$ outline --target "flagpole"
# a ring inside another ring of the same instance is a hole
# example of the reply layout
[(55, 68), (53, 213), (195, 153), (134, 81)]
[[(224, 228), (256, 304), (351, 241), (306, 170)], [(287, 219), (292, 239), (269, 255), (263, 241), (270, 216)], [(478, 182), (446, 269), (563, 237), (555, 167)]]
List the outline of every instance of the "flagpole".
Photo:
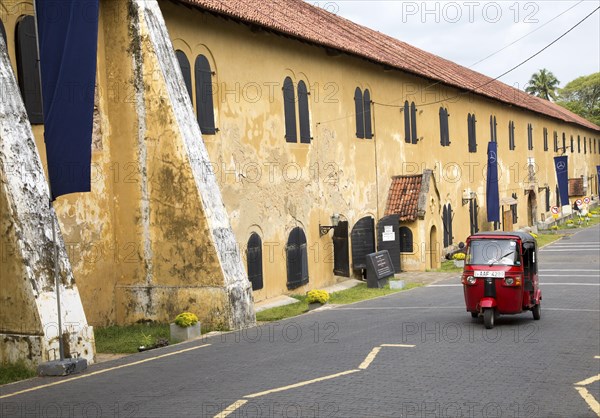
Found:
[[(57, 237), (56, 228), (59, 227), (56, 212), (53, 206), (51, 184), (48, 180), (49, 200), (49, 208), (52, 220), (52, 233), (53, 249), (54, 271), (54, 279), (56, 290), (58, 325), (58, 332), (59, 350), (60, 362), (65, 361), (64, 352), (64, 345), (62, 329), (61, 297), (60, 290), (59, 259), (59, 250), (57, 242)], [(43, 102), (43, 90), (41, 84), (41, 67), (38, 20), (37, 7), (37, 0), (33, 0), (35, 30), (37, 54), (38, 74), (40, 81), (40, 98), (42, 102), (42, 115), (44, 115)]]

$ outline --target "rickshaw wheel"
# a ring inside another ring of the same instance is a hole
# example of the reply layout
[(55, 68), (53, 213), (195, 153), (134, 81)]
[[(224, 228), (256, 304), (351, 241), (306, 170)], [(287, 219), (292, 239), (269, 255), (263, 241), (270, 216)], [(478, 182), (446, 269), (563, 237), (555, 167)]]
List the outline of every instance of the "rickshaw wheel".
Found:
[(475, 319), (478, 318), (479, 314), (478, 312), (469, 312), (471, 313), (471, 317)]
[(492, 329), (494, 326), (494, 322), (495, 316), (494, 309), (489, 308), (484, 310), (484, 324), (486, 329)]
[(532, 311), (534, 320), (539, 320), (541, 317), (541, 302), (540, 302), (533, 307)]

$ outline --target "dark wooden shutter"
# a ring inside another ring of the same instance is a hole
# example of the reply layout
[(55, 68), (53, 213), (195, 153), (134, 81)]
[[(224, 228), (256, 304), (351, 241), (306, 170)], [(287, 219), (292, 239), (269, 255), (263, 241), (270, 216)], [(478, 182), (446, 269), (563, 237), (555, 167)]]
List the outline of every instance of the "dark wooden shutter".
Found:
[(558, 134), (555, 130), (554, 133), (554, 152), (558, 152)]
[(584, 154), (587, 154), (587, 140), (586, 142), (584, 138), (584, 144), (583, 142), (584, 146)]
[(333, 235), (334, 255), (334, 269), (333, 271), (336, 276), (349, 277), (349, 238), (348, 234), (349, 226), (347, 221), (340, 221), (338, 225), (334, 229)]
[(550, 211), (550, 189), (551, 188), (547, 187), (545, 189), (545, 197), (546, 207), (545, 211), (547, 212)]
[[(574, 138), (572, 134), (570, 138), (570, 143), (571, 153), (574, 153)], [(585, 148), (585, 143), (584, 146)]]
[(363, 95), (364, 124), (364, 131), (365, 139), (372, 139), (373, 137), (372, 127), (371, 114), (371, 104), (370, 91), (366, 88)]
[(287, 270), (287, 286), (288, 290), (292, 290), (308, 283), (308, 263), (306, 238), (304, 232), (301, 227), (297, 227), (292, 230), (289, 236), (286, 248)]
[(374, 223), (374, 219), (371, 217), (365, 217), (356, 222), (351, 233), (352, 261), (353, 269), (366, 269), (366, 255), (375, 252)]
[(357, 138), (365, 139), (364, 117), (363, 104), (363, 97), (361, 89), (357, 87), (355, 90), (354, 100), (355, 102), (356, 128), (356, 134)]
[(470, 211), (470, 225), (471, 235), (476, 233), (479, 232), (478, 221), (478, 215), (479, 209), (477, 201), (477, 199), (472, 199), (470, 202), (469, 213)]
[(303, 143), (307, 143), (307, 144), (311, 142), (310, 124), (309, 110), (308, 95), (308, 91), (305, 83), (301, 80), (298, 84), (298, 100), (299, 112), (300, 134), (300, 142)]
[[(512, 223), (515, 224), (518, 222), (518, 217), (517, 204), (513, 204), (512, 206), (511, 204), (512, 218)], [(518, 199), (517, 194), (513, 192), (511, 196), (516, 200)]]
[(192, 89), (191, 66), (185, 53), (180, 50), (176, 50), (176, 56), (182, 73), (183, 79), (191, 101), (193, 104)]
[(216, 132), (214, 117), (213, 97), (212, 74), (211, 68), (207, 58), (203, 55), (199, 55), (196, 59), (195, 63), (196, 91), (197, 117), (202, 134), (209, 135), (214, 135)]
[(474, 153), (477, 151), (476, 134), (476, 121), (474, 113), (472, 116), (469, 112), (468, 117), (468, 146), (469, 152)]
[[(389, 254), (396, 273), (401, 273), (400, 245), (399, 222), (399, 215), (395, 214), (384, 217), (379, 221), (377, 226), (378, 234), (377, 236), (378, 240), (378, 251), (387, 250)], [(388, 239), (392, 237), (384, 236), (387, 227), (388, 232), (390, 229), (393, 234), (393, 240), (384, 240), (384, 238)]]
[(566, 153), (566, 135), (563, 131), (562, 138), (562, 145), (563, 153)]
[(448, 216), (448, 241), (449, 245), (452, 245), (453, 241), (453, 213), (451, 204), (448, 204), (448, 212), (447, 210)]
[(255, 233), (252, 233), (248, 241), (247, 250), (247, 266), (249, 279), (252, 284), (252, 290), (259, 290), (263, 288), (263, 275), (262, 252), (262, 241), (259, 235)]
[(528, 150), (533, 150), (533, 129), (532, 124), (529, 123), (528, 126)]
[(43, 124), (43, 111), (41, 93), (41, 83), (39, 75), (36, 38), (35, 21), (33, 16), (25, 16), (17, 23), (16, 30), (16, 51), (17, 67), (19, 86), (29, 119), (31, 124)]
[(492, 115), (490, 115), (490, 138), (491, 142), (497, 142), (497, 126), (496, 117)]
[(400, 253), (414, 253), (413, 236), (411, 229), (405, 226), (401, 226), (399, 229), (400, 241)]
[(579, 135), (578, 136), (578, 144), (577, 142), (578, 148), (578, 153), (581, 153), (581, 143), (580, 139), (581, 139)]
[(293, 83), (290, 77), (286, 77), (283, 84), (284, 113), (285, 123), (285, 136), (286, 142), (295, 143), (297, 142), (296, 120), (295, 107), (295, 95)]
[(449, 242), (448, 238), (449, 232), (448, 233), (449, 228), (448, 223), (448, 218), (447, 207), (445, 204), (443, 207), (443, 217), (442, 217), (444, 233), (443, 234), (443, 242), (444, 248), (448, 247), (449, 246)]
[(440, 117), (440, 142), (442, 146), (449, 146), (450, 143), (449, 138), (448, 114), (447, 108), (440, 107), (439, 113)]
[(408, 101), (405, 101), (403, 112), (404, 114), (405, 139), (406, 144), (407, 143), (411, 143), (411, 134), (410, 113), (410, 106)]
[(557, 184), (556, 186), (555, 192), (556, 200), (556, 206), (560, 208), (561, 207), (560, 202), (560, 197), (559, 188)]
[(417, 110), (416, 106), (414, 102), (412, 102), (411, 105), (411, 134), (412, 144), (417, 144), (418, 140), (417, 131)]
[(548, 132), (547, 128), (545, 128), (543, 129), (544, 145), (544, 151), (548, 151), (549, 148), (548, 143)]

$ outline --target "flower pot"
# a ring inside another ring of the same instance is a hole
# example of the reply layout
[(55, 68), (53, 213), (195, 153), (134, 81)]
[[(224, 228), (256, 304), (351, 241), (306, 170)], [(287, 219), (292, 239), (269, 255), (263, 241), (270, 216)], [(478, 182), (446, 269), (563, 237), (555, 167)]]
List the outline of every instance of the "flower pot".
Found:
[(455, 267), (463, 268), (464, 266), (464, 260), (453, 260), (454, 262)]
[(179, 341), (186, 341), (192, 339), (197, 338), (201, 336), (201, 326), (200, 322), (195, 323), (197, 324), (187, 327), (181, 327), (174, 323), (170, 323), (170, 333), (171, 339)]

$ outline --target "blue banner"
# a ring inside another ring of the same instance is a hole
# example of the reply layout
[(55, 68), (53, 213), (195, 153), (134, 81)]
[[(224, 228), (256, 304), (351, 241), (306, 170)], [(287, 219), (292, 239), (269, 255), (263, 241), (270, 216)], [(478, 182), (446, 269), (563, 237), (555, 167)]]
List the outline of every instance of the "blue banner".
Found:
[(560, 197), (560, 201), (562, 206), (569, 205), (568, 186), (568, 163), (567, 156), (558, 156), (554, 157), (555, 167)]
[(68, 193), (90, 191), (91, 165), (91, 149), (96, 73), (97, 42), (98, 34), (98, 0), (35, 0), (39, 35), (40, 61), (44, 116), (44, 134), (52, 199)]
[(488, 156), (487, 165), (486, 201), (487, 213), (487, 218), (488, 222), (500, 222), (500, 216), (499, 194), (498, 177), (497, 152), (497, 143), (492, 141), (488, 143), (487, 158)]

